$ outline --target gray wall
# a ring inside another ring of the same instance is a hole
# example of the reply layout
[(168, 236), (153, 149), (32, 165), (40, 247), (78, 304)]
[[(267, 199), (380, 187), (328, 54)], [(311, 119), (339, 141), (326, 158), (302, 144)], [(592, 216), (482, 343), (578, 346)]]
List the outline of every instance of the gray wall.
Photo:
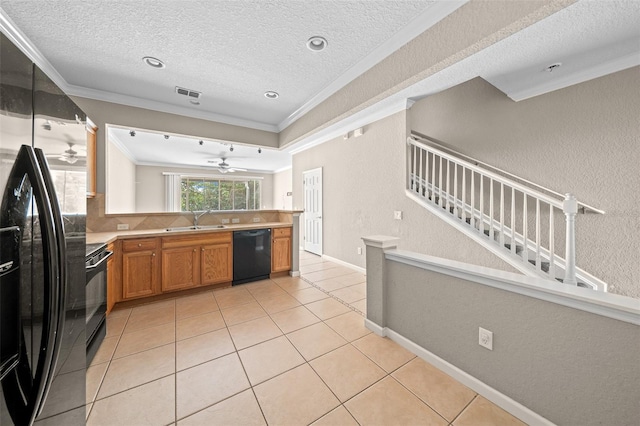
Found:
[[(445, 275), (386, 260), (387, 285), (386, 294), (386, 326), (490, 386), (559, 425), (636, 425), (640, 414), (639, 400), (640, 366), (638, 355), (640, 348), (640, 327), (634, 325)], [(478, 346), (478, 326), (493, 331), (493, 352)]]
[[(302, 175), (303, 171), (323, 167), (323, 232), (324, 254), (360, 267), (365, 267), (365, 255), (357, 255), (357, 246), (364, 247), (361, 236), (381, 234), (401, 237), (400, 248), (509, 271), (515, 271), (510, 266), (452, 227), (446, 224), (405, 196), (405, 158), (407, 127), (406, 112), (404, 111), (365, 126), (362, 137), (345, 140), (341, 137), (297, 154), (293, 155), (293, 208), (303, 208)], [(402, 210), (403, 220), (393, 220), (393, 210)]]
[(640, 265), (635, 259), (640, 250), (640, 171), (640, 130), (638, 122), (640, 115), (640, 68), (637, 67), (516, 103), (485, 81), (479, 78), (416, 102), (410, 111), (411, 129), (439, 140), (455, 150), (561, 193), (571, 192), (581, 201), (605, 210), (605, 215), (579, 215), (577, 219), (577, 265), (611, 285), (608, 291), (640, 298)]

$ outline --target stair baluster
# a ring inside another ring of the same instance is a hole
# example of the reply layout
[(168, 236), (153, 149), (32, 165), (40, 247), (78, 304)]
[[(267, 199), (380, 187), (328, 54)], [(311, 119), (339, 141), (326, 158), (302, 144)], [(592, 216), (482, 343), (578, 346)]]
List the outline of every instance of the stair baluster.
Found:
[(571, 285), (577, 285), (575, 257), (575, 219), (578, 209), (576, 197), (567, 192), (563, 205), (563, 209), (566, 219), (566, 242), (565, 277), (563, 283)]
[[(558, 194), (531, 182), (519, 183), (516, 177), (504, 171), (499, 172), (512, 176), (514, 180), (480, 167), (476, 160), (467, 161), (446, 152), (446, 148), (438, 149), (409, 138), (407, 154), (407, 192), (431, 209), (437, 208), (436, 213), (446, 220), (455, 219), (456, 226), (465, 226), (467, 234), (484, 244), (490, 242), (492, 251), (504, 258), (524, 273), (555, 279), (557, 268), (564, 269), (564, 282), (571, 285), (587, 286), (606, 292), (606, 284), (580, 269), (580, 282), (578, 282), (578, 269), (575, 264), (575, 220), (579, 203), (581, 208), (601, 214), (605, 212), (577, 201), (570, 193), (565, 196), (564, 201), (554, 198)], [(555, 224), (554, 209), (563, 210), (566, 218), (566, 260), (555, 254)], [(517, 229), (517, 212), (519, 194), (522, 194), (522, 229), (520, 234)], [(535, 221), (529, 224), (529, 196), (535, 201)], [(542, 203), (549, 205), (549, 219), (542, 222)], [(510, 213), (505, 211), (505, 192), (510, 190)], [(530, 225), (535, 227), (535, 241), (529, 240)], [(544, 229), (548, 224), (548, 243), (542, 241)], [(486, 195), (485, 178), (489, 187)], [(470, 172), (469, 189), (466, 183)], [(499, 206), (498, 201), (497, 184), (499, 184)], [(467, 191), (471, 202), (467, 205)], [(489, 203), (485, 213), (485, 202)], [(476, 206), (476, 197), (480, 198)], [(555, 194), (550, 196), (544, 192)]]

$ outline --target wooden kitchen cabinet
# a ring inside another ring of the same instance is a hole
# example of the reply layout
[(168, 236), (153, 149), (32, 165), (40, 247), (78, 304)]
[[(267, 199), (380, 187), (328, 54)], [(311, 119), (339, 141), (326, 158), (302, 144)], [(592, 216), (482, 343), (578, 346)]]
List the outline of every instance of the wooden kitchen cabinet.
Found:
[(271, 252), (272, 268), (272, 273), (285, 271), (289, 271), (291, 268), (291, 234), (292, 228), (274, 228), (272, 234), (272, 248)]
[(217, 232), (215, 233), (201, 233), (190, 235), (182, 235), (162, 238), (162, 292), (180, 290), (206, 285), (231, 282), (233, 278), (232, 241), (232, 232)]
[(141, 239), (124, 240), (122, 246), (122, 266), (123, 270), (122, 289), (122, 299), (126, 300), (154, 295), (159, 292), (159, 256), (157, 256), (158, 246), (158, 238), (145, 238)]
[(190, 288), (199, 285), (199, 247), (187, 246), (162, 250), (162, 266), (161, 287), (163, 292)]
[(233, 275), (232, 259), (233, 255), (231, 241), (218, 244), (207, 245), (201, 247), (201, 285), (206, 285), (232, 281)]
[(97, 132), (98, 128), (89, 120), (87, 120), (86, 130), (87, 132), (86, 161), (87, 169), (87, 185), (86, 194), (87, 198), (94, 198), (96, 195), (96, 168), (97, 161), (96, 157), (97, 141)]
[(121, 276), (119, 272), (119, 260), (121, 255), (120, 250), (120, 241), (107, 244), (107, 250), (113, 252), (113, 254), (107, 261), (107, 307), (106, 314), (110, 313), (115, 303), (120, 300), (121, 288)]

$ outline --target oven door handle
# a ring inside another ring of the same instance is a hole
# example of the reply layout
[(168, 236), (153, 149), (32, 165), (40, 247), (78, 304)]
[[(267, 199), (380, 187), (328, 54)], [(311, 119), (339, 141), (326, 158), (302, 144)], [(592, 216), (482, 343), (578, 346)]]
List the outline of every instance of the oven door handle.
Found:
[(92, 270), (97, 268), (103, 263), (110, 257), (114, 254), (113, 253), (112, 251), (106, 251), (106, 256), (105, 256), (97, 263), (93, 265), (89, 266), (86, 267), (86, 270)]

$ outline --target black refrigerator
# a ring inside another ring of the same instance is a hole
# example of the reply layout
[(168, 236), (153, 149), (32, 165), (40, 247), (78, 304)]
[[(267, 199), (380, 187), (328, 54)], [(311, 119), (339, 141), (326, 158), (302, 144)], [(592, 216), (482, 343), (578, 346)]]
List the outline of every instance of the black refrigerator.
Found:
[(85, 423), (85, 386), (86, 364), (85, 315), (86, 169), (86, 117), (74, 103), (4, 35), (0, 33), (0, 193), (2, 197), (0, 215), (0, 425), (60, 424), (73, 425)]

